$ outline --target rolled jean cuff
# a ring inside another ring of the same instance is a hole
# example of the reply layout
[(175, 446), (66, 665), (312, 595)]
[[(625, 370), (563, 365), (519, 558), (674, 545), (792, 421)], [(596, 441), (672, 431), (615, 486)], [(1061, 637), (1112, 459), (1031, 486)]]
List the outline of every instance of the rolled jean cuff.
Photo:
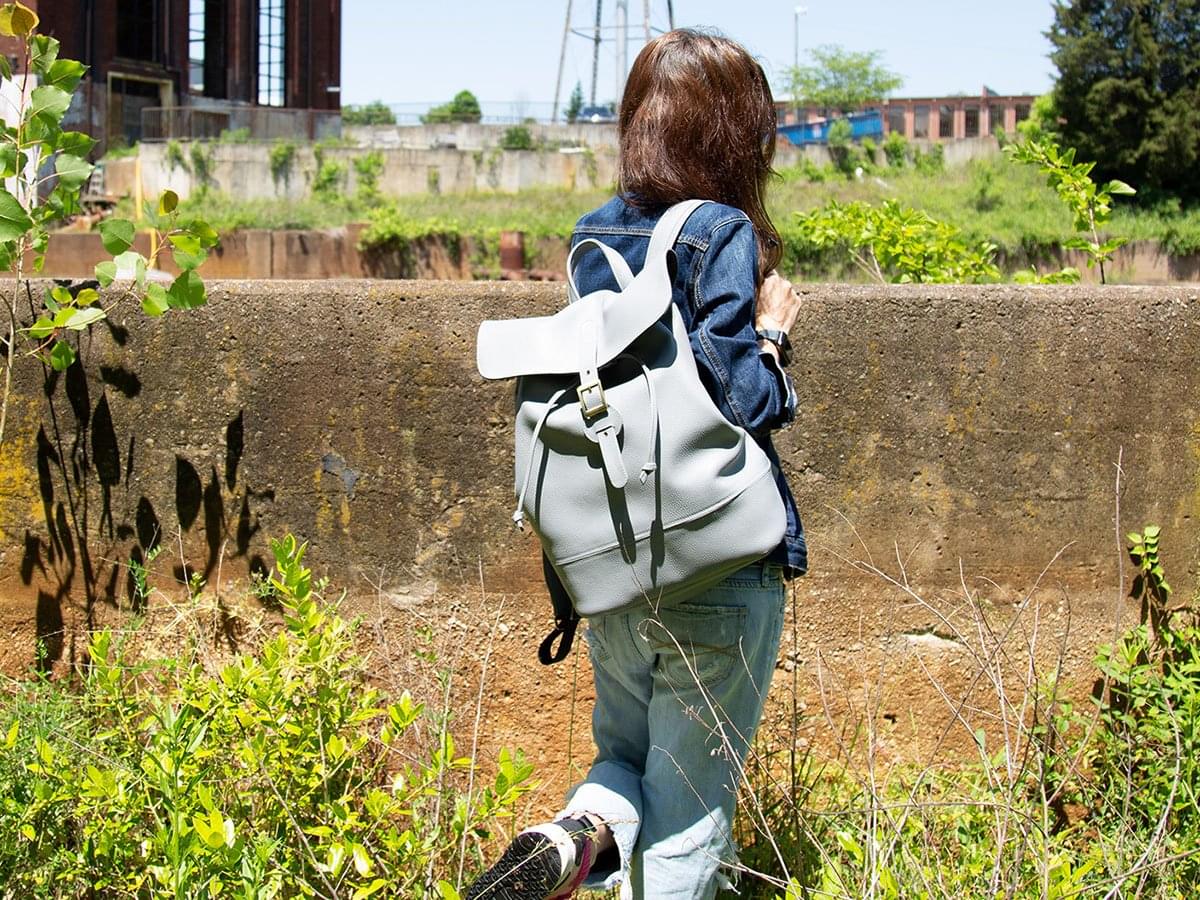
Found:
[(590, 890), (609, 890), (628, 880), (629, 869), (640, 827), (641, 815), (641, 776), (617, 763), (602, 761), (593, 765), (586, 780), (575, 786), (567, 795), (567, 807), (555, 817), (572, 817), (587, 814), (603, 819), (614, 839), (619, 853), (619, 868), (613, 871), (591, 871), (582, 886)]

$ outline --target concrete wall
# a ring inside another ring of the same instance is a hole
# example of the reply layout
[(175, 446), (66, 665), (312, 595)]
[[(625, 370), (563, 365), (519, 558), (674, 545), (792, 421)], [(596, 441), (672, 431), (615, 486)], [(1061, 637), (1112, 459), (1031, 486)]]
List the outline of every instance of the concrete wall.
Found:
[[(513, 126), (476, 123), (443, 123), (445, 124), (412, 125), (343, 126), (344, 135), (364, 147), (421, 149), (455, 147), (464, 150), (490, 149), (499, 147), (505, 133)], [(536, 141), (602, 148), (616, 149), (618, 141), (616, 124), (553, 124), (535, 123), (526, 126)]]
[[(392, 148), (378, 151), (384, 155), (384, 168), (377, 185), (383, 193), (394, 195), (488, 191), (514, 192), (539, 187), (581, 188), (610, 186), (615, 180), (615, 154), (602, 148), (595, 151), (519, 151)], [(293, 163), (286, 174), (274, 178), (269, 160), (270, 144), (204, 144), (205, 151), (211, 155), (211, 183), (214, 189), (243, 198), (309, 197), (317, 165), (310, 145), (298, 145)], [(185, 199), (198, 185), (190, 169), (190, 145), (182, 144), (188, 168), (173, 164), (168, 157), (168, 143), (141, 143), (138, 158), (111, 161), (105, 165), (104, 180), (106, 192), (116, 197), (134, 194), (139, 165), (144, 195), (152, 196), (169, 187)], [(370, 151), (359, 148), (336, 148), (323, 150), (324, 160), (340, 163), (346, 173), (340, 189), (353, 194), (359, 181), (352, 162)]]
[[(195, 572), (220, 591), (232, 591), (269, 557), (266, 539), (290, 531), (312, 542), (310, 558), (368, 619), (368, 631), (401, 643), (419, 627), (445, 628), (459, 645), (499, 641), (487, 689), (486, 739), (532, 748), (538, 761), (558, 759), (571, 706), (572, 668), (536, 669), (534, 651), (549, 622), (534, 540), (512, 530), (511, 385), (486, 383), (474, 373), (474, 334), (482, 318), (551, 312), (564, 301), (563, 287), (515, 283), (325, 281), (213, 283), (207, 308), (151, 323), (126, 305), (82, 342), (82, 364), (45, 381), (41, 366), (19, 359), (0, 471), (0, 668), (13, 674), (33, 664), (38, 638), (57, 665), (80, 662), (79, 630), (123, 615), (132, 603), (125, 563), (161, 539), (167, 549), (152, 566), (152, 582), (167, 588)], [(977, 683), (975, 663), (945, 631), (977, 599), (998, 629), (1015, 617), (1064, 654), (1064, 672), (1086, 689), (1094, 646), (1137, 611), (1118, 587), (1119, 529), (1161, 524), (1165, 560), (1178, 597), (1192, 596), (1200, 560), (1200, 294), (1184, 288), (848, 287), (804, 287), (804, 309), (794, 333), (801, 418), (776, 441), (808, 527), (813, 572), (795, 586), (795, 626), (779, 672), (795, 670), (810, 708), (852, 714), (885, 674), (887, 690), (874, 693), (890, 756), (930, 749), (949, 714), (926, 675), (937, 673), (946, 691)], [(1113, 523), (1119, 463), (1121, 523)]]

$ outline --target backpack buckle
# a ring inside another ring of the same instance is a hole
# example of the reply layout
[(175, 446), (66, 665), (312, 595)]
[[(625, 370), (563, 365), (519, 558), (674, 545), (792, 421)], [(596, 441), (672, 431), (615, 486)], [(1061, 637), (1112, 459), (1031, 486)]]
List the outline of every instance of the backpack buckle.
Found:
[[(582, 413), (585, 418), (592, 418), (606, 412), (608, 408), (603, 388), (598, 379), (579, 386), (577, 392)], [(588, 399), (594, 396), (594, 403)]]

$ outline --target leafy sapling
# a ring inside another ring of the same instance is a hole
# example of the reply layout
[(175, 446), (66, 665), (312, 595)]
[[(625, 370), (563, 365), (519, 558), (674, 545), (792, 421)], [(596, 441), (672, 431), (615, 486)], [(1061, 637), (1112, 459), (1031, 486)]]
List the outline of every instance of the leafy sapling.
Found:
[(1114, 252), (1127, 242), (1126, 238), (1116, 237), (1101, 241), (1100, 230), (1111, 218), (1113, 196), (1133, 196), (1136, 190), (1124, 182), (1114, 179), (1100, 187), (1089, 177), (1095, 162), (1075, 163), (1075, 148), (1062, 151), (1052, 140), (1042, 139), (1009, 144), (1003, 150), (1013, 161), (1038, 166), (1047, 177), (1049, 184), (1074, 215), (1074, 229), (1081, 235), (1064, 242), (1063, 247), (1085, 251), (1088, 267), (1098, 266), (1102, 284), (1106, 283), (1105, 264), (1111, 261)]
[[(99, 227), (105, 250), (116, 258), (96, 265), (96, 282), (105, 289), (118, 280), (129, 282), (125, 290), (103, 295), (90, 286), (74, 291), (61, 286), (49, 288), (37, 301), (28, 277), (41, 272), (52, 226), (80, 212), (79, 195), (95, 167), (87, 160), (96, 142), (85, 133), (63, 130), (62, 122), (87, 67), (76, 61), (59, 57), (60, 42), (37, 32), (38, 14), (19, 2), (0, 4), (0, 35), (18, 41), (20, 70), (15, 76), (7, 56), (0, 56), (0, 78), (14, 83), (20, 94), (11, 120), (0, 119), (0, 270), (12, 275), (8, 288), (0, 291), (7, 316), (4, 387), (0, 400), (0, 444), (3, 440), (18, 341), (25, 345), (24, 354), (36, 357), (56, 371), (66, 370), (77, 357), (72, 335), (106, 319), (116, 307), (130, 299), (138, 299), (147, 315), (160, 316), (169, 309), (190, 309), (206, 303), (205, 286), (195, 271), (218, 240), (215, 231), (201, 221), (182, 225), (177, 218), (178, 197), (169, 190), (147, 208), (153, 252), (147, 257), (134, 250), (135, 225), (124, 219), (107, 219)], [(181, 273), (168, 287), (149, 281), (147, 275), (168, 246)]]

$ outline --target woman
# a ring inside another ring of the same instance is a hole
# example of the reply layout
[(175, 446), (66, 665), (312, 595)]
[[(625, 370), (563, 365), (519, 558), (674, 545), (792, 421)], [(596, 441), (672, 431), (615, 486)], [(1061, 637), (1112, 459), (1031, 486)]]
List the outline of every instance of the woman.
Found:
[[(643, 264), (651, 231), (665, 207), (690, 198), (711, 199), (690, 216), (675, 246), (674, 302), (679, 305), (705, 387), (724, 414), (751, 434), (769, 455), (789, 519), (785, 537), (768, 556), (692, 599), (652, 612), (647, 606), (591, 618), (587, 634), (596, 687), (592, 735), (599, 751), (586, 779), (572, 790), (558, 819), (521, 832), (496, 864), (468, 888), (465, 897), (528, 900), (569, 897), (577, 887), (610, 888), (620, 883), (622, 898), (713, 898), (722, 865), (734, 859), (731, 826), (741, 767), (761, 714), (777, 656), (783, 617), (784, 578), (803, 573), (808, 564), (800, 519), (768, 435), (794, 418), (796, 398), (784, 369), (788, 355), (786, 335), (796, 321), (800, 301), (789, 283), (774, 273), (781, 245), (763, 204), (775, 140), (775, 109), (763, 70), (740, 46), (724, 37), (678, 29), (649, 42), (632, 66), (620, 108), (619, 196), (578, 220), (572, 243), (595, 237), (620, 252), (636, 273)], [(588, 255), (576, 273), (581, 294), (616, 286), (601, 256)]]

